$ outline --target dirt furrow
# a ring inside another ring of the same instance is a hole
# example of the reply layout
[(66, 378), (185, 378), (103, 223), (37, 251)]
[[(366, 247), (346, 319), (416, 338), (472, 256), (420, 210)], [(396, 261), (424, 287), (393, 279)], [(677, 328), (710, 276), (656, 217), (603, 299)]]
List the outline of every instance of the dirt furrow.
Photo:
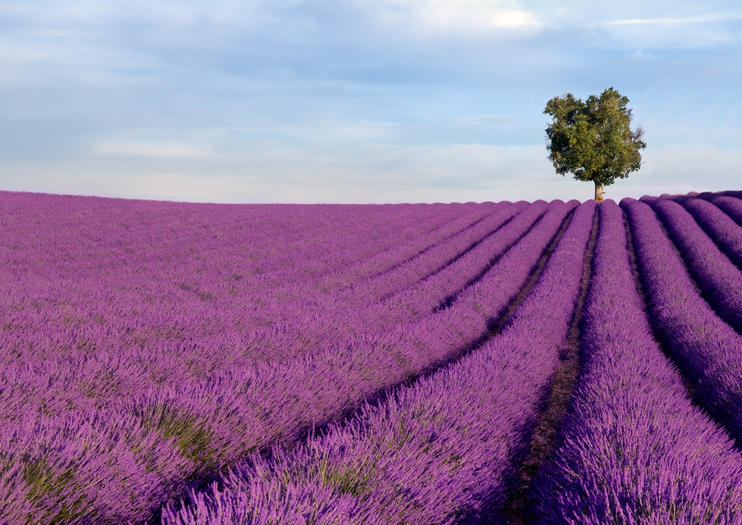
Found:
[(585, 253), (580, 291), (571, 323), (565, 340), (560, 350), (560, 358), (561, 362), (555, 371), (550, 391), (544, 402), (544, 409), (535, 423), (531, 436), (528, 452), (516, 471), (513, 489), (504, 513), (508, 523), (518, 525), (529, 523), (528, 500), (531, 483), (541, 465), (551, 457), (557, 430), (566, 412), (581, 369), (580, 362), (581, 318), (592, 272), (592, 263), (598, 231), (598, 209), (596, 208), (589, 242)]

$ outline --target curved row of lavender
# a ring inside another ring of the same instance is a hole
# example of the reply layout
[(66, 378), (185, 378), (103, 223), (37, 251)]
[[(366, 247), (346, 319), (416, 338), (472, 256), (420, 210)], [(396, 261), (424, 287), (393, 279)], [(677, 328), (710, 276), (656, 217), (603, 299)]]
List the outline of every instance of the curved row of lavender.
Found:
[(689, 212), (673, 200), (642, 197), (642, 201), (647, 202), (661, 219), (665, 229), (679, 250), (690, 273), (704, 295), (720, 317), (729, 323), (738, 333), (742, 333), (742, 273), (726, 256), (706, 234)]
[(742, 337), (717, 316), (705, 300), (701, 297), (670, 240), (662, 230), (659, 220), (648, 204), (631, 199), (623, 199), (621, 205), (628, 215), (642, 284), (646, 294), (653, 328), (686, 375), (692, 380), (699, 400), (729, 431), (738, 442), (742, 442), (742, 345)]
[[(472, 321), (479, 312), (467, 314), (466, 307), (487, 308), (473, 291), (468, 302), (456, 301), (460, 306), (445, 309), (411, 331), (400, 328), (391, 337), (362, 340), (338, 353), (332, 352), (256, 368), (253, 360), (241, 358), (248, 349), (223, 345), (216, 348), (195, 343), (178, 347), (149, 345), (145, 348), (125, 343), (111, 349), (102, 344), (75, 344), (77, 324), (51, 344), (45, 331), (26, 332), (26, 348), (17, 347), (4, 369), (12, 388), (3, 391), (3, 419), (8, 422), (0, 432), (3, 448), (9, 451), (8, 464), (17, 466), (19, 457), (34, 468), (5, 473), (14, 490), (26, 487), (26, 497), (12, 497), (5, 516), (17, 516), (30, 499), (36, 516), (67, 517), (83, 514), (89, 517), (124, 519), (139, 517), (179, 490), (186, 478), (214, 468), (278, 439), (293, 440), (302, 427), (332, 419), (381, 388), (390, 386), (461, 350), (488, 330), (485, 321)], [(554, 202), (534, 230), (512, 249), (508, 262), (499, 261), (490, 271), (496, 306), (502, 309), (526, 279), (530, 268), (519, 261), (535, 262), (573, 205)], [(498, 272), (517, 262), (523, 269), (498, 281)], [(217, 361), (222, 367), (193, 374), (192, 366)], [(526, 221), (518, 226), (525, 229), (545, 209), (538, 203)], [(389, 346), (400, 342), (395, 338), (404, 338), (404, 348), (390, 355)], [(78, 347), (77, 352), (66, 352), (71, 342)], [(474, 277), (484, 264), (473, 264)]]
[(654, 339), (631, 271), (622, 211), (611, 201), (606, 201), (599, 207), (600, 233), (596, 245), (592, 276), (583, 314), (582, 341), (583, 368), (556, 446), (553, 461), (537, 476), (534, 521), (547, 523), (736, 523), (742, 520), (742, 457), (730, 438), (692, 403), (677, 371), (664, 355)]
[(175, 524), (284, 523), (453, 523), (463, 518), (475, 519), (502, 509), (517, 460), (524, 455), (527, 439), (559, 359), (559, 347), (566, 337), (580, 289), (583, 262), (596, 206), (591, 202), (580, 205), (536, 284), (501, 333), (459, 361), (410, 386), (396, 390), (391, 398), (378, 406), (367, 406), (347, 425), (332, 427), (325, 435), (311, 439), (294, 453), (276, 449), (270, 462), (256, 456), (233, 469), (205, 491), (191, 494), (192, 504), (181, 509), (165, 508), (162, 522)]
[(471, 249), (459, 255), (456, 260), (438, 272), (417, 282), (413, 285), (399, 290), (394, 294), (369, 307), (363, 311), (365, 325), (376, 329), (413, 318), (420, 318), (452, 303), (454, 298), (490, 269), (504, 253), (518, 242), (548, 210), (547, 204), (542, 201), (537, 201), (522, 209), (497, 231), (483, 239)]
[(737, 223), (714, 204), (705, 199), (687, 198), (676, 198), (693, 216), (696, 220), (738, 268), (742, 269), (742, 230)]
[(393, 272), (384, 272), (369, 279), (358, 281), (347, 293), (353, 296), (353, 301), (362, 304), (368, 304), (384, 298), (409, 285), (434, 274), (451, 264), (454, 260), (473, 248), (494, 233), (517, 213), (530, 205), (521, 201), (515, 205), (496, 205), (491, 212), (475, 224), (442, 242), (437, 244), (418, 256), (396, 267)]
[(742, 227), (742, 199), (725, 196), (712, 196), (711, 201), (723, 211), (736, 221)]

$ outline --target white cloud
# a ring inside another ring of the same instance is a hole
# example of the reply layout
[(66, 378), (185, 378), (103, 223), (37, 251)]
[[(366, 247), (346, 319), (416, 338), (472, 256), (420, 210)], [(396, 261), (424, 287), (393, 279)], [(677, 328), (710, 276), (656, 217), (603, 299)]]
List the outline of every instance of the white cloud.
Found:
[(109, 141), (107, 142), (98, 142), (92, 145), (92, 151), (95, 155), (111, 157), (141, 157), (159, 159), (204, 159), (215, 158), (216, 154), (208, 147), (203, 145), (172, 142), (119, 142)]
[(603, 22), (602, 25), (609, 26), (636, 25), (682, 25), (742, 20), (742, 13), (731, 12), (725, 13), (709, 13), (697, 15), (681, 17), (663, 17), (641, 18), (620, 19)]
[(522, 8), (515, 2), (496, 2), (480, 0), (382, 0), (375, 2), (367, 2), (364, 0), (356, 2), (362, 9), (368, 11), (370, 15), (379, 18), (386, 24), (404, 24), (408, 30), (419, 33), (476, 33), (526, 31), (533, 31), (543, 28), (546, 24), (533, 12)]
[(707, 48), (733, 44), (740, 41), (741, 33), (733, 26), (742, 20), (742, 10), (734, 11), (711, 11), (675, 16), (639, 16), (616, 19), (598, 20), (591, 25), (599, 34), (605, 36), (607, 45), (639, 48), (662, 49), (686, 49)]
[(521, 10), (510, 9), (492, 13), (490, 23), (493, 27), (497, 27), (509, 29), (534, 29), (542, 27), (544, 25), (538, 21), (534, 14), (530, 12)]

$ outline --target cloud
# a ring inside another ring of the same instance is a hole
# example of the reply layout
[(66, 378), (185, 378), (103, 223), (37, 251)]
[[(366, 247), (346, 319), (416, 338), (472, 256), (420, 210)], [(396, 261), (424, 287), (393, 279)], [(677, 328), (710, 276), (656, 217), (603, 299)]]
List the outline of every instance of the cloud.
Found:
[(429, 36), (437, 34), (459, 35), (463, 37), (487, 34), (493, 35), (512, 36), (522, 32), (530, 33), (543, 28), (546, 24), (535, 12), (521, 7), (516, 2), (496, 2), (480, 0), (380, 0), (373, 2), (362, 0), (355, 0), (356, 7), (382, 26), (393, 27), (403, 30), (409, 35)]
[(123, 155), (126, 162), (96, 162), (54, 165), (26, 163), (6, 166), (6, 189), (40, 191), (193, 201), (242, 202), (398, 202), (491, 200), (516, 198), (525, 192), (544, 197), (549, 190), (534, 190), (534, 176), (548, 178), (550, 168), (542, 146), (503, 147), (477, 144), (442, 146), (407, 146), (365, 143), (352, 148), (337, 148), (320, 152), (298, 148), (264, 148), (208, 157), (188, 158), (191, 149), (172, 146), (135, 144), (108, 145), (101, 148), (106, 154)]
[(171, 142), (98, 142), (93, 144), (91, 149), (93, 154), (101, 156), (116, 157), (140, 157), (160, 159), (204, 159), (213, 158), (217, 155), (210, 148), (202, 145)]
[(715, 22), (720, 22), (742, 20), (742, 13), (731, 12), (725, 13), (710, 13), (681, 17), (666, 17), (638, 18), (611, 20), (603, 23), (600, 25), (609, 26), (640, 25), (660, 25), (664, 26), (696, 24)]
[(466, 2), (432, 1), (418, 3), (412, 10), (413, 15), (417, 16), (422, 23), (434, 30), (451, 31), (471, 30), (484, 31), (492, 29), (515, 30), (529, 30), (541, 28), (544, 24), (538, 20), (534, 14), (526, 10), (491, 7), (477, 3)]
[[(516, 200), (592, 198), (593, 185), (555, 174), (542, 145), (508, 147), (479, 144), (428, 146), (408, 146), (369, 143), (349, 150), (338, 149), (320, 154), (302, 149), (288, 148), (265, 149), (203, 159), (196, 165), (184, 158), (157, 163), (158, 158), (132, 157), (122, 164), (30, 165), (7, 166), (4, 175), (6, 189), (191, 201), (233, 202), (396, 202)], [(696, 190), (717, 190), (732, 189), (738, 186), (737, 168), (742, 164), (742, 151), (707, 146), (677, 147), (646, 150), (642, 170), (606, 188), (606, 196), (617, 201), (626, 196), (638, 197), (645, 194), (680, 193)]]
[(740, 42), (741, 33), (737, 27), (742, 19), (742, 10), (734, 11), (709, 11), (678, 16), (644, 16), (596, 21), (592, 26), (598, 35), (602, 32), (608, 37), (610, 45), (619, 45), (629, 47), (673, 50), (707, 48), (730, 45)]
[(493, 13), (490, 19), (490, 24), (494, 27), (509, 29), (536, 29), (541, 28), (544, 24), (537, 19), (534, 13), (522, 10), (509, 9)]

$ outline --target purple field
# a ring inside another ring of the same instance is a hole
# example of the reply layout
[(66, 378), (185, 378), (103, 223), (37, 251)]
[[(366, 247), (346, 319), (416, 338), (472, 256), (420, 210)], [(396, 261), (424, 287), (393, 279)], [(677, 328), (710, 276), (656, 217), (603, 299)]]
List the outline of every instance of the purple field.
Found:
[(258, 205), (194, 204), (0, 192), (0, 523), (329, 524), (546, 523), (585, 524), (742, 524), (742, 191), (610, 201), (367, 205)]

